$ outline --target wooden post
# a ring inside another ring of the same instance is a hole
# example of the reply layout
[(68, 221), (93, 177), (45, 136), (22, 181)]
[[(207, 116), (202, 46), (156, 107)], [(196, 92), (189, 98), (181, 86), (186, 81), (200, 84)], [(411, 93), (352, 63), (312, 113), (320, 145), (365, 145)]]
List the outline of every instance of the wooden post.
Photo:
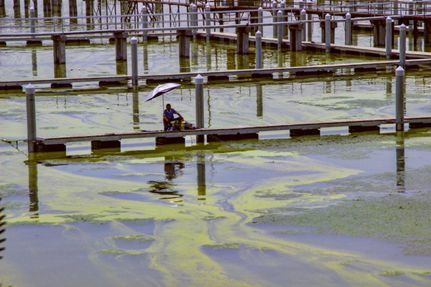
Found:
[(278, 19), (277, 2), (273, 0), (271, 4), (272, 6), (273, 26), (272, 24), (273, 30), (273, 38), (277, 38), (278, 32), (278, 24), (277, 26)]
[(381, 47), (385, 46), (385, 37), (386, 21), (382, 20), (374, 20), (372, 21), (371, 21), (373, 25), (373, 38), (374, 46), (377, 47)]
[(190, 40), (193, 35), (191, 30), (187, 29), (178, 29), (177, 32), (178, 37), (179, 41), (179, 57), (182, 58), (189, 58), (190, 56)]
[(263, 36), (263, 24), (262, 26), (263, 20), (263, 9), (264, 8), (260, 7), (258, 9), (258, 19), (257, 21), (259, 25), (258, 26), (257, 30), (261, 32), (261, 36)]
[(290, 47), (291, 51), (298, 51), (302, 50), (302, 39), (303, 23), (299, 23), (297, 24), (293, 24), (289, 25), (290, 37)]
[(393, 37), (393, 33), (392, 28), (393, 30), (393, 24), (392, 19), (391, 17), (387, 17), (386, 20), (386, 30), (385, 41), (386, 57), (387, 59), (391, 59), (392, 55), (392, 49)]
[(61, 34), (55, 34), (51, 36), (51, 37), (53, 41), (53, 51), (54, 63), (55, 65), (60, 64), (65, 64), (66, 62), (66, 55), (65, 44), (66, 36)]
[(148, 12), (146, 6), (144, 6), (141, 11), (142, 16), (142, 20), (143, 36), (143, 41), (147, 41), (148, 39), (148, 32), (146, 30), (148, 27)]
[(116, 57), (116, 61), (127, 61), (127, 36), (128, 36), (127, 32), (121, 31), (115, 31), (113, 34), (115, 41)]
[[(194, 78), (195, 84), (195, 91), (196, 113), (196, 126), (199, 130), (199, 128), (204, 128), (204, 100), (203, 81), (203, 77), (199, 74)], [(204, 143), (204, 136), (199, 134), (196, 138), (198, 143)]]
[[(308, 13), (307, 18), (308, 21), (307, 26), (307, 40), (310, 42), (312, 42), (313, 27), (313, 23), (311, 22), (312, 18), (313, 15), (310, 13)], [(311, 10), (313, 8), (313, 4), (311, 3), (312, 2), (308, 3), (308, 10)]]
[(211, 28), (209, 27), (211, 24), (211, 9), (209, 4), (206, 4), (205, 9), (205, 26), (207, 26), (206, 31), (206, 40), (209, 41), (210, 41), (211, 35)]
[(0, 17), (5, 17), (6, 15), (5, 0), (0, 0)]
[(249, 48), (249, 37), (250, 27), (248, 26), (238, 26), (236, 27), (237, 41), (237, 54), (248, 54)]
[(329, 53), (331, 49), (331, 16), (330, 14), (326, 14), (325, 17), (325, 49), (327, 53)]
[(33, 85), (29, 84), (25, 86), (24, 87), (26, 95), (26, 102), (27, 124), (27, 137), (28, 149), (28, 153), (32, 153), (36, 151), (36, 146), (35, 142), (37, 138), (36, 127), (36, 123), (35, 100), (35, 88)]
[(278, 49), (281, 49), (283, 45), (283, 37), (284, 39), (283, 30), (283, 25), (285, 24), (282, 24), (283, 18), (283, 14), (281, 10), (278, 10), (277, 15), (277, 23), (278, 21), (277, 27), (278, 27), (277, 31), (278, 45)]
[(345, 18), (345, 45), (352, 45), (352, 26), (351, 15), (350, 13), (346, 13)]
[(77, 24), (78, 22), (77, 18), (76, 18), (78, 14), (77, 7), (77, 0), (69, 0), (69, 16), (71, 17), (70, 22), (74, 24)]
[(255, 35), (256, 43), (255, 41), (256, 49), (255, 48), (256, 55), (256, 69), (261, 69), (263, 68), (262, 53), (262, 33), (259, 31), (257, 31)]
[(198, 19), (197, 8), (196, 4), (192, 3), (193, 4), (190, 4), (191, 13), (190, 15), (191, 23), (190, 23), (193, 28), (192, 29), (193, 39), (197, 38), (196, 37), (197, 32), (197, 28), (194, 28), (198, 26)]
[[(35, 11), (34, 6), (32, 5), (29, 10), (30, 10), (30, 32), (33, 34), (35, 34), (36, 30), (36, 26)], [(32, 35), (32, 39), (34, 36), (35, 35)]]
[(404, 87), (405, 75), (405, 71), (402, 66), (399, 66), (396, 70), (396, 124), (396, 131), (404, 131), (404, 120), (405, 108)]
[(138, 86), (138, 56), (137, 52), (138, 40), (136, 37), (132, 37), (131, 40), (131, 51), (132, 71), (132, 84), (133, 88), (137, 88)]
[(406, 51), (406, 27), (403, 23), (400, 27), (399, 32), (399, 65), (404, 68), (405, 67)]

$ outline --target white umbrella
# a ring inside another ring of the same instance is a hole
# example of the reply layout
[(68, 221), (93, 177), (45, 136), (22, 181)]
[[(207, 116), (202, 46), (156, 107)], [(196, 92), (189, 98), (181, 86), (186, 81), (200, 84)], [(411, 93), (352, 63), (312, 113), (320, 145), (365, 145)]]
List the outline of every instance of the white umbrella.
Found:
[(154, 89), (150, 92), (145, 101), (149, 101), (157, 97), (173, 90), (179, 87), (181, 85), (177, 83), (165, 83), (167, 84), (163, 84), (159, 85)]

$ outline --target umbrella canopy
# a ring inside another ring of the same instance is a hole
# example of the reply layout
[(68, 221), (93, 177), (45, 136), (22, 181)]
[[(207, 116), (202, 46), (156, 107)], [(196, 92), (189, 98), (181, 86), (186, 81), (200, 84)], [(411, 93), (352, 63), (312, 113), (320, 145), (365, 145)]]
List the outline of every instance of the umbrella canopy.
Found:
[(165, 83), (167, 84), (163, 84), (159, 85), (154, 89), (150, 92), (145, 101), (149, 101), (155, 98), (173, 90), (179, 87), (181, 85), (177, 83)]

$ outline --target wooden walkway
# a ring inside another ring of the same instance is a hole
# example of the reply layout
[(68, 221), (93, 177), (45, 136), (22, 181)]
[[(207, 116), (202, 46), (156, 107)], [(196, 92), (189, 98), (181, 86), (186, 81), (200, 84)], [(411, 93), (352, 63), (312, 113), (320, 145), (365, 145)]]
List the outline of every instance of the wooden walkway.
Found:
[[(382, 61), (336, 64), (290, 67), (259, 69), (227, 70), (222, 71), (177, 73), (167, 74), (153, 74), (141, 75), (137, 78), (141, 81), (145, 80), (147, 85), (165, 82), (190, 82), (192, 78), (200, 74), (208, 79), (208, 82), (219, 81), (228, 81), (230, 77), (239, 76), (243, 79), (262, 78), (272, 79), (274, 73), (289, 73), (297, 76), (310, 77), (322, 76), (324, 74), (333, 73), (350, 69), (355, 73), (360, 72), (369, 71), (386, 70), (388, 66), (398, 66), (399, 60), (391, 60), (389, 61)], [(41, 85), (50, 84), (59, 87), (71, 87), (73, 83), (81, 83), (98, 82), (99, 86), (126, 85), (131, 80), (131, 76), (124, 75), (120, 76), (81, 77), (77, 78), (31, 79), (12, 81), (0, 81), (0, 91), (22, 90), (23, 85), (30, 83), (37, 86)], [(406, 66), (411, 67), (425, 65), (431, 65), (431, 58), (419, 59), (406, 60)]]
[[(380, 125), (393, 124), (396, 122), (394, 118), (381, 118), (379, 119), (354, 120), (334, 121), (322, 122), (300, 123), (281, 125), (252, 126), (225, 128), (212, 128), (191, 130), (174, 132), (154, 131), (146, 131), (126, 133), (117, 133), (95, 135), (73, 136), (67, 137), (39, 138), (37, 142), (44, 145), (60, 145), (75, 142), (84, 142), (95, 141), (106, 142), (119, 141), (125, 139), (150, 138), (176, 138), (188, 136), (209, 135), (221, 136), (226, 135), (238, 136), (241, 140), (241, 135), (256, 134), (260, 132), (281, 131), (290, 131), (291, 136), (297, 136), (311, 134), (320, 134), (320, 129), (327, 128), (348, 127), (350, 132), (371, 131), (378, 131)], [(426, 126), (431, 126), (431, 117), (406, 117), (404, 122), (409, 124), (411, 128)]]

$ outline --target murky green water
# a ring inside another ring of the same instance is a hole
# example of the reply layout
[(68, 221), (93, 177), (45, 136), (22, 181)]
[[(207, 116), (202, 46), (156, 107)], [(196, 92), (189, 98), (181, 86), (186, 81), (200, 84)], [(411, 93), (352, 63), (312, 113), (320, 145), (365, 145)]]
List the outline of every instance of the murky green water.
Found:
[[(0, 262), (0, 282), (7, 286), (73, 286), (80, 285), (103, 286), (284, 286), (287, 282), (292, 286), (429, 286), (431, 267), (428, 247), (429, 237), (429, 160), (430, 132), (424, 130), (397, 137), (392, 134), (292, 139), (272, 139), (276, 134), (266, 134), (266, 140), (187, 149), (175, 148), (171, 152), (151, 151), (153, 142), (126, 141), (124, 150), (147, 150), (120, 155), (75, 156), (89, 152), (89, 143), (67, 147), (70, 158), (27, 163), (24, 143), (20, 142), (17, 149), (3, 141), (0, 145), (0, 193), (8, 218), (6, 249)], [(332, 79), (210, 85), (205, 87), (205, 121), (207, 126), (218, 127), (369, 117), (392, 116), (394, 102), (390, 77), (365, 75), (354, 78), (343, 76)], [(37, 97), (38, 132), (40, 136), (90, 134), (160, 128), (161, 99), (144, 103), (144, 91), (137, 93), (104, 93), (68, 95), (46, 94)], [(1, 97), (0, 134), (5, 140), (25, 139), (25, 102), (23, 96), (9, 94)], [(407, 82), (407, 115), (429, 115), (429, 78), (425, 72), (410, 73)], [(193, 86), (184, 88), (165, 97), (165, 103), (169, 101), (190, 120), (194, 121)]]
[[(183, 72), (214, 71), (237, 69), (247, 69), (255, 67), (255, 57), (253, 53), (246, 56), (240, 56), (236, 54), (236, 45), (216, 44), (207, 45), (203, 42), (192, 43), (190, 59), (179, 59), (178, 43), (172, 39), (166, 38), (166, 42), (152, 42), (147, 45), (141, 44), (138, 49), (138, 69), (140, 74), (163, 74)], [(0, 76), (3, 81), (9, 80), (38, 79), (54, 78), (55, 74), (54, 68), (52, 46), (33, 48), (16, 46), (0, 48), (0, 62), (4, 68), (0, 70)], [(58, 77), (75, 77), (106, 76), (120, 74), (131, 73), (130, 53), (128, 57), (130, 63), (117, 66), (115, 59), (115, 45), (102, 44), (90, 46), (67, 46), (66, 51), (66, 74)], [(263, 56), (265, 68), (313, 65), (336, 63), (341, 63), (379, 60), (379, 58), (338, 55), (328, 55), (318, 52), (307, 52), (293, 53), (286, 51), (280, 53), (275, 50), (265, 49)]]

